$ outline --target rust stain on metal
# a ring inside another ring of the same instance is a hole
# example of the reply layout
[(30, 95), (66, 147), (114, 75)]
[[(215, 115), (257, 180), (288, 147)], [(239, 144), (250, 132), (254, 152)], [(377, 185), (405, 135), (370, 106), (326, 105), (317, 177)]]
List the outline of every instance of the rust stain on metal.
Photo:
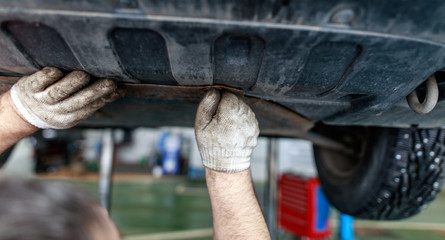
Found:
[[(85, 122), (89, 126), (111, 125), (116, 126), (146, 126), (153, 127), (157, 126), (177, 124), (188, 126), (193, 126), (195, 112), (197, 107), (204, 95), (210, 88), (214, 88), (225, 91), (229, 91), (243, 98), (255, 113), (259, 122), (260, 130), (262, 135), (268, 135), (292, 137), (298, 137), (309, 131), (314, 126), (313, 122), (278, 104), (258, 98), (246, 96), (244, 91), (237, 89), (219, 85), (211, 86), (179, 86), (148, 84), (141, 84), (119, 83), (120, 90), (123, 91), (126, 97), (100, 110), (107, 115), (95, 114), (90, 120)], [(18, 81), (19, 77), (10, 77), (0, 76), (0, 93), (8, 90), (14, 83)]]
[(185, 101), (198, 105), (207, 90), (211, 88), (232, 92), (244, 98), (246, 102), (254, 111), (258, 119), (262, 134), (269, 135), (276, 135), (294, 137), (309, 131), (314, 125), (314, 123), (292, 111), (278, 104), (257, 98), (246, 96), (244, 92), (240, 90), (224, 86), (172, 86), (148, 84), (123, 84), (123, 88), (125, 89), (126, 96), (131, 97), (153, 99), (158, 99), (168, 101)]
[(205, 92), (211, 88), (215, 88), (219, 90), (224, 90), (232, 92), (238, 95), (244, 96), (244, 92), (240, 90), (223, 86), (174, 86), (168, 85), (146, 84), (119, 84), (125, 92), (125, 96), (130, 96), (144, 98), (154, 98), (168, 101), (171, 100), (177, 101), (179, 100), (186, 101), (192, 103), (199, 103), (203, 96)]
[(264, 135), (278, 135), (282, 136), (295, 137), (301, 134), (309, 131), (314, 126), (313, 122), (282, 106), (278, 104), (264, 100), (250, 97), (246, 97), (245, 99), (255, 113), (261, 125), (263, 125), (260, 132)]
[(16, 82), (20, 79), (20, 77), (16, 77), (4, 76), (0, 76), (0, 82), (5, 82), (14, 84)]

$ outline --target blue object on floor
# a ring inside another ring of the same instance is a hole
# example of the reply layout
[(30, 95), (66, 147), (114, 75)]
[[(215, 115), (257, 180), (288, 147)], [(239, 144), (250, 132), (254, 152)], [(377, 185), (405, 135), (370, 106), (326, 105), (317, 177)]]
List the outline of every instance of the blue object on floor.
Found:
[(328, 224), (329, 215), (330, 209), (330, 205), (321, 188), (322, 187), (317, 187), (316, 194), (317, 192), (316, 205), (317, 203), (316, 222), (316, 230), (319, 231), (324, 231), (329, 227)]
[(180, 160), (179, 162), (180, 154), (181, 142), (181, 138), (180, 134), (174, 133), (165, 133), (161, 136), (162, 160), (162, 166), (163, 174), (170, 174), (174, 175), (180, 173)]
[(354, 218), (351, 216), (344, 214), (340, 214), (339, 238), (342, 240), (353, 240), (354, 238)]

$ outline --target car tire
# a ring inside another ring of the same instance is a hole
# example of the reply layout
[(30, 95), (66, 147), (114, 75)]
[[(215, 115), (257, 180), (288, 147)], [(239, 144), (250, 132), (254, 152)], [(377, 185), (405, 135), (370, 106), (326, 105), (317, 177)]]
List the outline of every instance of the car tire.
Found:
[(350, 155), (319, 147), (314, 146), (314, 154), (321, 184), (324, 191), (331, 204), (342, 212), (358, 218), (378, 220), (395, 220), (410, 217), (425, 209), (441, 190), (444, 182), (445, 138), (445, 129), (419, 129), (414, 127), (405, 129), (385, 128), (369, 128), (360, 135), (364, 139), (361, 150), (356, 155)]

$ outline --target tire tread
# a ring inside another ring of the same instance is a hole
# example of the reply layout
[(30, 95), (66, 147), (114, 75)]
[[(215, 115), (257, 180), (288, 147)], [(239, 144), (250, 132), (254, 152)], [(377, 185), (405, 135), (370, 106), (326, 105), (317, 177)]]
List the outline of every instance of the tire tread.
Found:
[[(413, 127), (408, 129), (393, 129), (389, 131), (394, 134), (389, 134), (388, 149), (385, 154), (385, 159), (392, 162), (387, 171), (382, 171), (382, 176), (384, 180), (376, 195), (371, 196), (362, 209), (353, 215), (362, 218), (381, 220), (396, 220), (412, 216), (425, 209), (438, 194), (443, 186), (445, 178), (444, 169), (445, 159), (445, 130), (441, 129), (418, 129)], [(430, 155), (431, 152), (435, 153)]]

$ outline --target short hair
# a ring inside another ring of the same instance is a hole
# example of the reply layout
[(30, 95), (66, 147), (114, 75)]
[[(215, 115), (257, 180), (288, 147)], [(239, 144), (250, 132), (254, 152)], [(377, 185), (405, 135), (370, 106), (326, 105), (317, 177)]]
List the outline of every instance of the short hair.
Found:
[(92, 226), (97, 225), (100, 220), (97, 209), (98, 205), (94, 199), (81, 188), (72, 184), (61, 182), (44, 182), (36, 180), (28, 180), (4, 178), (0, 180), (0, 240), (77, 240), (81, 239), (92, 240)]

